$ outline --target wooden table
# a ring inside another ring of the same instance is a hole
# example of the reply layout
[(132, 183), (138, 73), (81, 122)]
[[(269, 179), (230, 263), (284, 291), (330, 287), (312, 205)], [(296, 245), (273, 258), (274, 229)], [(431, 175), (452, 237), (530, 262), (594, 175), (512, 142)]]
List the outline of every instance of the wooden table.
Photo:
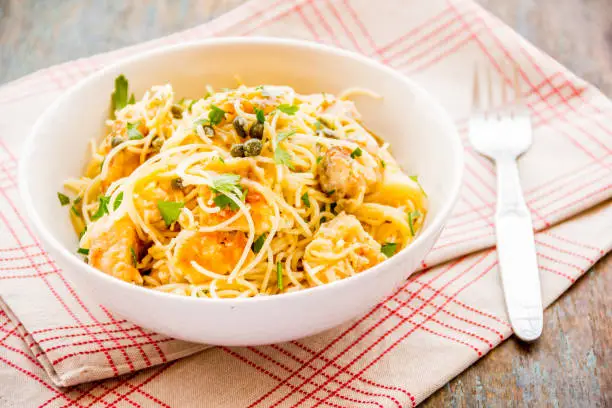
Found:
[[(612, 329), (609, 324), (612, 307), (612, 257), (608, 256), (582, 278), (545, 313), (546, 325), (543, 337), (535, 345), (525, 346), (512, 338), (491, 352), (424, 402), (425, 407), (452, 406), (525, 406), (592, 407), (612, 405)], [(203, 23), (241, 4), (245, 0), (134, 0), (130, 2), (83, 0), (0, 0), (0, 84), (17, 78), (34, 70), (64, 61), (118, 48), (164, 35)], [(608, 95), (612, 95), (612, 0), (478, 0), (485, 6), (538, 46), (578, 74), (596, 85)]]

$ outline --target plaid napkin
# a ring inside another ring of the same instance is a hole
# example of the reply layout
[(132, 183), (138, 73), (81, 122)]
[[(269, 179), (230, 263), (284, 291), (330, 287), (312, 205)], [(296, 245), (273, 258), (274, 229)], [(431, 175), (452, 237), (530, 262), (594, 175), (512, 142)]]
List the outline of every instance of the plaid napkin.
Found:
[[(504, 306), (494, 244), (493, 216), (495, 200), (494, 166), (465, 145), (466, 173), (461, 198), (446, 229), (423, 264), (424, 272), (412, 276), (405, 285), (361, 318), (317, 336), (288, 343), (261, 347), (235, 348), (217, 347), (178, 361), (171, 361), (204, 350), (204, 346), (181, 342), (147, 331), (116, 317), (74, 288), (43, 250), (24, 217), (16, 186), (16, 164), (22, 143), (35, 118), (69, 86), (90, 73), (126, 55), (164, 45), (214, 36), (251, 35), (294, 37), (331, 44), (364, 53), (414, 78), (439, 99), (453, 116), (465, 142), (474, 62), (491, 66), (496, 80), (511, 83), (501, 67), (512, 62), (519, 66), (522, 90), (533, 117), (535, 145), (520, 161), (521, 180), (534, 221), (544, 303), (550, 304), (612, 247), (612, 205), (607, 201), (612, 194), (612, 103), (596, 89), (575, 76), (469, 0), (394, 0), (374, 2), (366, 0), (254, 0), (213, 22), (151, 42), (45, 69), (0, 88), (0, 241), (0, 405), (47, 406), (266, 406), (399, 407), (415, 405), (512, 334)], [(55, 388), (111, 378), (66, 389)]]

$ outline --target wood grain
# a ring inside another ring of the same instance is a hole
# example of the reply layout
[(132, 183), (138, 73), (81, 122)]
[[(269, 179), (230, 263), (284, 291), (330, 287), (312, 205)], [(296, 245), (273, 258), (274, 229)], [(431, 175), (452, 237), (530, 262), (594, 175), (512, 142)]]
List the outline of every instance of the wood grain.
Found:
[[(608, 256), (584, 276), (545, 313), (546, 325), (543, 337), (534, 345), (526, 346), (513, 339), (508, 340), (441, 389), (422, 404), (426, 407), (491, 407), (506, 406), (529, 407), (599, 407), (612, 406), (612, 328), (611, 324), (612, 310), (612, 257)], [(241, 4), (245, 0), (135, 0), (128, 2), (88, 0), (0, 0), (0, 84), (47, 66), (148, 40), (201, 24)], [(597, 86), (608, 95), (612, 95), (612, 0), (479, 0), (479, 2), (531, 41), (575, 72)]]

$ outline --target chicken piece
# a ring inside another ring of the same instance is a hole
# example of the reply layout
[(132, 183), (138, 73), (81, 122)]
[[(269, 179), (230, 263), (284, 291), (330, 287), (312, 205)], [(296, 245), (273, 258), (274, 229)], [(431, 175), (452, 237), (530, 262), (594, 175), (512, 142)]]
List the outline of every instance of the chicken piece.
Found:
[(322, 191), (336, 199), (345, 198), (356, 198), (362, 191), (366, 194), (373, 190), (378, 181), (379, 176), (376, 168), (367, 167), (360, 163), (356, 158), (351, 158), (351, 151), (349, 148), (336, 146), (331, 148), (324, 153), (317, 172)]
[(212, 279), (198, 271), (190, 262), (195, 261), (198, 265), (211, 272), (222, 275), (228, 275), (239, 261), (247, 242), (245, 234), (241, 232), (213, 232), (207, 233), (195, 231), (183, 230), (177, 238), (178, 244), (173, 258), (173, 262), (176, 269), (182, 273), (185, 279), (194, 284), (203, 283)]
[[(350, 265), (355, 272), (360, 272), (373, 266), (385, 260), (384, 256), (381, 252), (381, 246), (365, 230), (356, 217), (343, 212), (333, 219), (323, 224), (315, 234), (312, 241), (308, 244), (305, 250), (304, 260), (311, 269), (321, 265), (326, 269), (331, 268), (338, 275), (346, 275), (346, 262)], [(341, 254), (348, 249), (348, 253), (334, 259), (334, 255)]]
[(94, 267), (110, 275), (131, 283), (142, 284), (142, 278), (135, 264), (135, 260), (143, 249), (143, 244), (139, 239), (137, 234), (136, 227), (129, 217), (126, 216), (118, 220), (114, 220), (110, 216), (106, 216), (91, 224), (87, 234), (87, 238), (90, 244), (89, 251), (89, 264)]

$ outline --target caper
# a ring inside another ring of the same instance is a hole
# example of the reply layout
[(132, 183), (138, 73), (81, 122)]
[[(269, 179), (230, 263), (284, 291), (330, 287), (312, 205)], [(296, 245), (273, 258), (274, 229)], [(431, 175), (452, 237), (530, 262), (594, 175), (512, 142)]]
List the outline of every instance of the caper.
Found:
[(260, 154), (262, 150), (262, 142), (258, 139), (251, 139), (244, 143), (244, 153), (245, 157), (252, 157), (256, 156)]
[(245, 155), (245, 145), (241, 144), (233, 144), (230, 150), (230, 153), (232, 157), (244, 157)]
[(250, 135), (252, 138), (261, 139), (263, 138), (264, 127), (264, 123), (256, 122), (251, 126), (250, 131)]
[(246, 138), (247, 136), (247, 130), (246, 132), (247, 123), (246, 119), (242, 117), (238, 116), (233, 120), (233, 125), (236, 131), (241, 138)]
[(171, 187), (176, 190), (182, 190), (184, 187), (182, 178), (178, 177), (179, 178), (173, 178), (171, 181)]
[(118, 136), (114, 136), (111, 140), (111, 146), (114, 147), (118, 146), (119, 145), (124, 142), (124, 140), (123, 138)]
[(213, 127), (209, 125), (204, 125), (203, 128), (203, 130), (206, 136), (211, 137), (215, 135), (215, 132)]
[(157, 137), (152, 140), (150, 149), (154, 152), (157, 153), (160, 151), (164, 143), (164, 139), (160, 137)]
[(182, 117), (183, 113), (183, 109), (181, 106), (174, 104), (176, 105), (172, 105), (171, 110), (170, 108), (173, 117), (177, 119), (183, 118)]

